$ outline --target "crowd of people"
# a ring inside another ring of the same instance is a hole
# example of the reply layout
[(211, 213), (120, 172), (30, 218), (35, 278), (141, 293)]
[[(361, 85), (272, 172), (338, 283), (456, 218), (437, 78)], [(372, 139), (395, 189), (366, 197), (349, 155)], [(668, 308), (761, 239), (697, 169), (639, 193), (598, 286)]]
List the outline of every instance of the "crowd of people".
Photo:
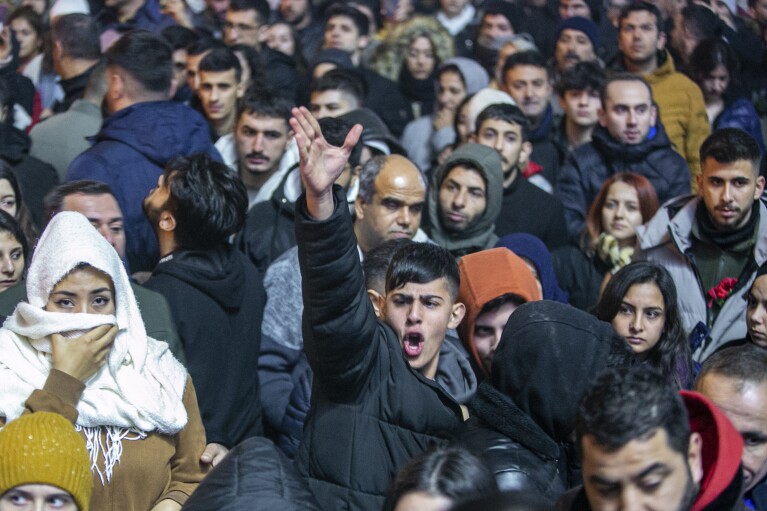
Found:
[(767, 1), (746, 0), (0, 0), (0, 318), (0, 511), (189, 511), (270, 509), (336, 511), (560, 510), (767, 511), (767, 162), (763, 124), (767, 123)]

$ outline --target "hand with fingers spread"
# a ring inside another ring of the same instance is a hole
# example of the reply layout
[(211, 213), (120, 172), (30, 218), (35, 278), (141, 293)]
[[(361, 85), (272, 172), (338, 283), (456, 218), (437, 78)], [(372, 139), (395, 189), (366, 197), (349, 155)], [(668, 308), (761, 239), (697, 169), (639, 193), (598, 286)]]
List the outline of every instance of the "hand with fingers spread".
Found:
[(352, 150), (357, 143), (362, 133), (362, 125), (356, 125), (349, 131), (342, 147), (336, 147), (331, 145), (325, 140), (318, 122), (306, 108), (293, 108), (293, 116), (290, 120), (290, 124), (294, 132), (300, 156), (300, 170), (307, 197), (307, 208), (311, 216), (318, 220), (325, 220), (333, 213), (333, 206), (332, 186), (343, 171)]
[(59, 334), (51, 335), (53, 368), (63, 372), (81, 381), (85, 382), (99, 370), (104, 364), (119, 329), (114, 325), (101, 325), (76, 338), (65, 338)]

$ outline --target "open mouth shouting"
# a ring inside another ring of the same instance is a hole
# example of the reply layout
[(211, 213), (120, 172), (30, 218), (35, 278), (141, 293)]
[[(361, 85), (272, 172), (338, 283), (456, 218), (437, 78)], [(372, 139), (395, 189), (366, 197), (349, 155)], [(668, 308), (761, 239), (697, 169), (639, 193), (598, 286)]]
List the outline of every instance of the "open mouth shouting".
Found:
[(422, 353), (424, 346), (424, 335), (418, 332), (410, 332), (405, 334), (402, 346), (407, 357), (412, 358), (416, 358)]

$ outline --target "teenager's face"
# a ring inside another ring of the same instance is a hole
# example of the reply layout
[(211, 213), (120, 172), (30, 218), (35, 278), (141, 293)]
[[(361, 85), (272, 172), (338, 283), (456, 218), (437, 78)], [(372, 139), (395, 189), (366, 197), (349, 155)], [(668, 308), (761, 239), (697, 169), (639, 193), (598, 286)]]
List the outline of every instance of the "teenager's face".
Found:
[(728, 70), (723, 64), (719, 64), (705, 77), (700, 85), (706, 101), (713, 101), (720, 100), (728, 88), (730, 81), (730, 75)]
[(601, 106), (601, 101), (599, 91), (591, 89), (581, 90), (570, 89), (564, 92), (563, 96), (560, 100), (560, 104), (563, 109), (568, 120), (572, 122), (576, 125), (585, 128), (592, 128), (598, 123), (598, 113)]
[(393, 328), (399, 339), (405, 357), (412, 368), (421, 372), (426, 378), (434, 379), (439, 361), (439, 352), (447, 329), (457, 327), (466, 312), (462, 303), (454, 303), (447, 278), (443, 277), (424, 284), (408, 283), (397, 289), (389, 290), (386, 297), (384, 312), (385, 322)]
[(622, 300), (617, 313), (612, 321), (612, 325), (617, 333), (624, 337), (634, 353), (639, 356), (645, 355), (656, 346), (663, 334), (666, 318), (666, 306), (660, 290), (654, 282), (633, 284), (626, 293)]
[(28, 484), (15, 487), (9, 490), (0, 497), (0, 511), (78, 511), (78, 507), (72, 495), (65, 491), (55, 486), (44, 484)]
[(438, 79), (437, 102), (440, 110), (446, 110), (455, 111), (466, 96), (467, 92), (462, 78), (458, 73), (446, 71), (440, 74)]
[(767, 348), (767, 275), (762, 275), (755, 280), (750, 290), (748, 295), (746, 319), (749, 335), (753, 343), (763, 348)]
[(624, 246), (632, 245), (636, 237), (636, 229), (643, 221), (636, 189), (627, 183), (616, 181), (609, 188), (602, 211), (601, 216), (603, 230), (614, 237)]
[(55, 285), (44, 309), (51, 312), (103, 314), (115, 314), (115, 303), (114, 288), (111, 278), (106, 274), (92, 267), (88, 267), (74, 270)]
[(720, 163), (712, 157), (708, 157), (701, 163), (702, 173), (698, 177), (699, 193), (702, 197), (709, 215), (717, 229), (721, 231), (732, 231), (744, 226), (749, 221), (754, 201), (760, 197), (764, 188), (764, 177), (757, 176), (752, 162), (745, 160), (739, 160), (729, 163)]
[(17, 284), (20, 280), (24, 270), (25, 260), (21, 243), (15, 238), (11, 232), (5, 231), (0, 232), (0, 292), (1, 292)]
[(677, 452), (670, 447), (666, 431), (658, 427), (649, 438), (632, 440), (617, 450), (606, 449), (595, 441), (594, 437), (587, 434), (582, 439), (581, 444), (583, 455), (583, 483), (592, 511), (620, 511), (628, 509), (639, 509), (647, 511), (688, 511), (697, 494), (697, 488), (702, 477), (701, 442), (697, 434), (693, 432), (687, 453)]
[(504, 175), (508, 175), (513, 169), (517, 167), (522, 156), (529, 156), (532, 150), (532, 146), (529, 142), (525, 142), (523, 137), (522, 126), (498, 119), (486, 119), (482, 123), (476, 136), (476, 140), (480, 144), (494, 148), (500, 155), (502, 162)]
[(415, 79), (422, 80), (428, 79), (431, 75), (436, 65), (436, 60), (433, 47), (431, 41), (426, 37), (418, 37), (411, 42), (405, 57), (405, 63), (410, 73)]
[(473, 334), (474, 344), (478, 355), (487, 374), (490, 374), (493, 357), (497, 347), (500, 341), (503, 330), (510, 317), (518, 306), (514, 302), (508, 301), (498, 308), (491, 311), (483, 312), (478, 315), (474, 325)]

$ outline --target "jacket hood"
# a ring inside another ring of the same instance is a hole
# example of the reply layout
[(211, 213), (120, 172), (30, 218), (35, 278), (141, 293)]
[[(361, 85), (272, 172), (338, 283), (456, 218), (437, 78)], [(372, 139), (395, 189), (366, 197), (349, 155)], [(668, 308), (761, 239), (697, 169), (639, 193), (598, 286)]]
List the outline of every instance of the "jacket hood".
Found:
[(592, 136), (592, 144), (603, 156), (608, 165), (612, 161), (640, 162), (646, 159), (649, 154), (655, 151), (671, 148), (671, 142), (659, 117), (654, 127), (651, 127), (648, 138), (638, 144), (624, 144), (612, 137), (606, 128), (598, 124), (593, 131)]
[(631, 359), (625, 341), (614, 331), (611, 325), (571, 306), (551, 301), (537, 301), (521, 305), (512, 315), (507, 323), (494, 356), (489, 383), (506, 396), (556, 442), (565, 442), (574, 429), (577, 406), (595, 376), (606, 367), (610, 353), (625, 354), (626, 365)]
[(702, 451), (703, 477), (698, 495), (690, 511), (707, 511), (731, 509), (739, 501), (742, 487), (742, 476), (741, 461), (743, 449), (742, 437), (725, 415), (701, 394), (690, 391), (679, 391), (687, 410), (691, 432), (698, 432), (702, 438)]
[(201, 115), (187, 106), (171, 101), (155, 101), (138, 103), (114, 113), (105, 119), (101, 130), (96, 136), (96, 142), (112, 140), (127, 145), (143, 155), (153, 163), (163, 168), (169, 160), (178, 155), (188, 155), (198, 152), (209, 152), (212, 145), (209, 125)]
[(180, 251), (174, 254), (168, 259), (161, 262), (154, 271), (153, 275), (167, 274), (182, 281), (206, 294), (226, 309), (238, 310), (242, 302), (245, 290), (244, 285), (244, 270), (242, 258), (237, 250), (229, 245), (205, 251)]
[[(461, 404), (467, 403), (477, 390), (477, 378), (464, 352), (457, 343), (457, 339), (453, 340), (446, 338), (441, 345), (439, 356), (439, 362), (435, 379), (451, 397)], [(455, 335), (452, 331), (448, 331), (448, 336)]]
[[(428, 213), (432, 223), (431, 236), (433, 241), (451, 251), (472, 248), (480, 250), (486, 248), (492, 247), (497, 239), (494, 233), (496, 220), (500, 214), (503, 196), (503, 178), (502, 163), (499, 155), (494, 149), (478, 144), (469, 143), (462, 146), (452, 153), (445, 163), (437, 168), (433, 176), (428, 190), (427, 201)], [(438, 197), (441, 184), (450, 171), (459, 164), (468, 164), (479, 169), (484, 178), (486, 185), (486, 209), (480, 218), (465, 230), (459, 233), (451, 233), (443, 229), (440, 222)]]
[(22, 160), (25, 155), (29, 152), (31, 145), (31, 140), (27, 134), (11, 125), (4, 123), (0, 123), (0, 157), (14, 165)]
[(480, 64), (473, 60), (465, 57), (454, 57), (443, 62), (440, 66), (440, 70), (446, 66), (453, 65), (458, 68), (462, 76), (466, 89), (467, 95), (473, 94), (489, 86), (489, 76), (486, 70)]
[(458, 332), (463, 344), (472, 357), (475, 363), (486, 376), (485, 370), (474, 343), (474, 325), (478, 316), (485, 304), (494, 299), (505, 294), (514, 293), (528, 302), (542, 299), (533, 274), (523, 260), (506, 248), (499, 247), (464, 256), (459, 262), (460, 282), (458, 301), (465, 304), (466, 313), (463, 320), (458, 327)]
[(536, 236), (526, 233), (514, 233), (502, 237), (496, 244), (496, 247), (505, 247), (520, 257), (527, 259), (535, 266), (542, 289), (543, 299), (557, 301), (563, 303), (568, 303), (568, 294), (560, 288), (554, 268), (551, 254), (545, 244)]

